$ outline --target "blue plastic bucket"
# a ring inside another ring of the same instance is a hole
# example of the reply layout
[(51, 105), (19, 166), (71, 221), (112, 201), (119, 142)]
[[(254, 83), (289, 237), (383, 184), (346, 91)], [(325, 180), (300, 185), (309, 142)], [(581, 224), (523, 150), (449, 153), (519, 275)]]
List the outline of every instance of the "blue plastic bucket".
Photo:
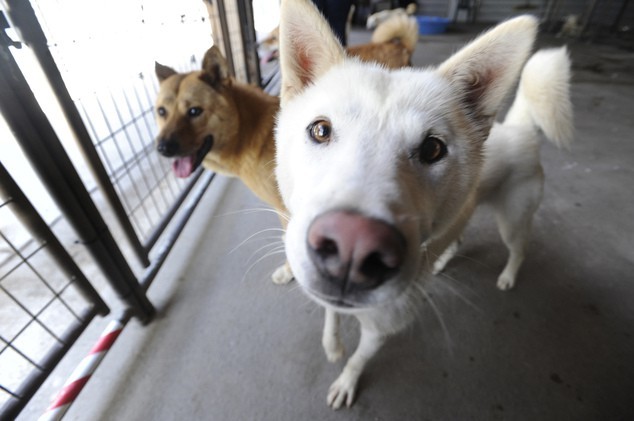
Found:
[(416, 16), (419, 28), (419, 35), (427, 35), (445, 33), (447, 26), (451, 20), (447, 18), (435, 16)]

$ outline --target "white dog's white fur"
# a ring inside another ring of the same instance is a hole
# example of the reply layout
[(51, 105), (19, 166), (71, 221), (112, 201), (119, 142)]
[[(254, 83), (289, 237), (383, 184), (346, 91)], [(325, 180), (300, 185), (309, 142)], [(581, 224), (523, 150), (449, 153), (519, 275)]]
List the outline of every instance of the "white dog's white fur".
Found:
[(386, 21), (395, 16), (412, 16), (416, 12), (417, 8), (417, 4), (414, 2), (408, 4), (406, 8), (399, 8), (381, 11), (371, 14), (368, 18), (366, 22), (366, 29), (373, 29), (379, 26), (381, 23)]
[[(567, 101), (568, 74), (549, 69), (553, 60), (566, 69), (569, 64), (564, 50), (548, 52), (535, 58), (538, 72), (531, 72), (527, 65), (517, 99), (505, 122), (490, 132), (498, 109), (516, 82), (536, 37), (537, 22), (533, 17), (519, 17), (502, 24), (476, 39), (435, 69), (402, 69), (393, 71), (347, 58), (324, 20), (308, 0), (282, 0), (280, 42), (282, 77), (282, 106), (276, 131), (277, 157), (276, 173), (283, 199), (291, 215), (286, 234), (286, 253), (295, 277), (309, 296), (327, 308), (322, 342), (328, 359), (334, 362), (344, 354), (337, 330), (337, 313), (353, 314), (360, 320), (361, 334), (359, 345), (330, 389), (326, 400), (333, 408), (352, 404), (358, 379), (365, 365), (388, 337), (410, 323), (424, 295), (423, 284), (428, 280), (434, 260), (458, 238), (479, 200), (494, 203), (502, 234), (513, 255), (497, 284), (502, 288), (511, 287), (520, 261), (531, 217), (540, 200), (542, 182), (536, 125), (543, 129), (547, 136), (565, 145), (570, 137), (570, 105)], [(332, 252), (332, 247), (316, 251), (311, 236), (315, 225), (334, 213), (361, 224), (371, 240), (380, 238), (367, 227), (377, 228), (394, 243), (381, 258), (382, 275), (369, 280), (351, 271), (356, 257), (352, 257), (344, 275), (333, 274), (331, 266), (315, 264), (319, 252)], [(545, 85), (540, 73), (554, 79), (552, 86)]]
[[(540, 50), (534, 54), (523, 68), (515, 99), (503, 122), (494, 124), (484, 147), (485, 160), (478, 189), (478, 203), (489, 204), (493, 207), (501, 236), (509, 251), (509, 259), (497, 282), (498, 289), (507, 290), (514, 286), (517, 272), (522, 262), (531, 227), (532, 218), (541, 201), (543, 186), (543, 174), (539, 156), (540, 137), (538, 129), (558, 147), (568, 148), (573, 138), (572, 111), (569, 95), (570, 61), (565, 47)], [(434, 263), (434, 273), (440, 272), (458, 249), (456, 241)]]

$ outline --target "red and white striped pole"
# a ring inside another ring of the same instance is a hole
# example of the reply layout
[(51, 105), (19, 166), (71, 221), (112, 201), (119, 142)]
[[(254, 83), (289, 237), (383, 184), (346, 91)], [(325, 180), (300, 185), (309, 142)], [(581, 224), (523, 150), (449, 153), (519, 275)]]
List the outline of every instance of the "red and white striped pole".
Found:
[(61, 419), (77, 397), (102, 360), (110, 349), (125, 326), (130, 319), (128, 311), (118, 320), (114, 320), (109, 323), (97, 342), (92, 348), (88, 354), (75, 369), (64, 385), (62, 389), (45, 412), (37, 421), (56, 421)]

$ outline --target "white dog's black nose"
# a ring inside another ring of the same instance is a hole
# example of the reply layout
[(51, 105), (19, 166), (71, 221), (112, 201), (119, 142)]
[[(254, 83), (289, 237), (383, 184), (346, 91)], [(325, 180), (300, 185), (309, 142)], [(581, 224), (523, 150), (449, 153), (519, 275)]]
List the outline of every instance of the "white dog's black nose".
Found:
[(405, 239), (395, 227), (385, 222), (350, 211), (330, 211), (315, 218), (309, 227), (307, 240), (309, 251), (312, 261), (325, 278), (341, 286), (342, 291), (375, 288), (395, 275), (399, 270), (405, 258), (406, 246)]

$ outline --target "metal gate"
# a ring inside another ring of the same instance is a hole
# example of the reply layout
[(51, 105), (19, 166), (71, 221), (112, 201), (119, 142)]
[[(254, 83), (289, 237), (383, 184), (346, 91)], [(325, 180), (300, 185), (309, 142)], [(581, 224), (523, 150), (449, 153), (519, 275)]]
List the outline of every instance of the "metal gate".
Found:
[[(192, 6), (141, 1), (88, 2), (31, 0), (4, 0), (0, 14), (0, 136), (4, 136), (0, 150), (0, 418), (12, 419), (18, 414), (95, 316), (109, 313), (108, 305), (124, 303), (121, 319), (128, 320), (130, 313), (147, 324), (155, 312), (145, 293), (215, 174), (199, 168), (188, 180), (176, 179), (154, 150), (155, 129), (153, 103), (158, 87), (152, 71), (154, 64), (144, 46), (169, 43), (171, 38), (197, 39), (185, 51), (178, 45), (166, 64), (182, 71), (199, 68), (202, 55), (211, 44), (211, 26), (219, 28), (216, 42), (221, 43), (236, 76), (259, 84), (260, 80), (250, 2), (241, 0), (196, 3)], [(103, 296), (104, 284), (116, 292), (115, 302)], [(116, 48), (112, 52), (94, 53), (93, 49)], [(198, 31), (195, 37), (187, 37), (186, 31)], [(19, 145), (12, 153), (8, 143)], [(122, 46), (132, 44), (131, 53)]]

